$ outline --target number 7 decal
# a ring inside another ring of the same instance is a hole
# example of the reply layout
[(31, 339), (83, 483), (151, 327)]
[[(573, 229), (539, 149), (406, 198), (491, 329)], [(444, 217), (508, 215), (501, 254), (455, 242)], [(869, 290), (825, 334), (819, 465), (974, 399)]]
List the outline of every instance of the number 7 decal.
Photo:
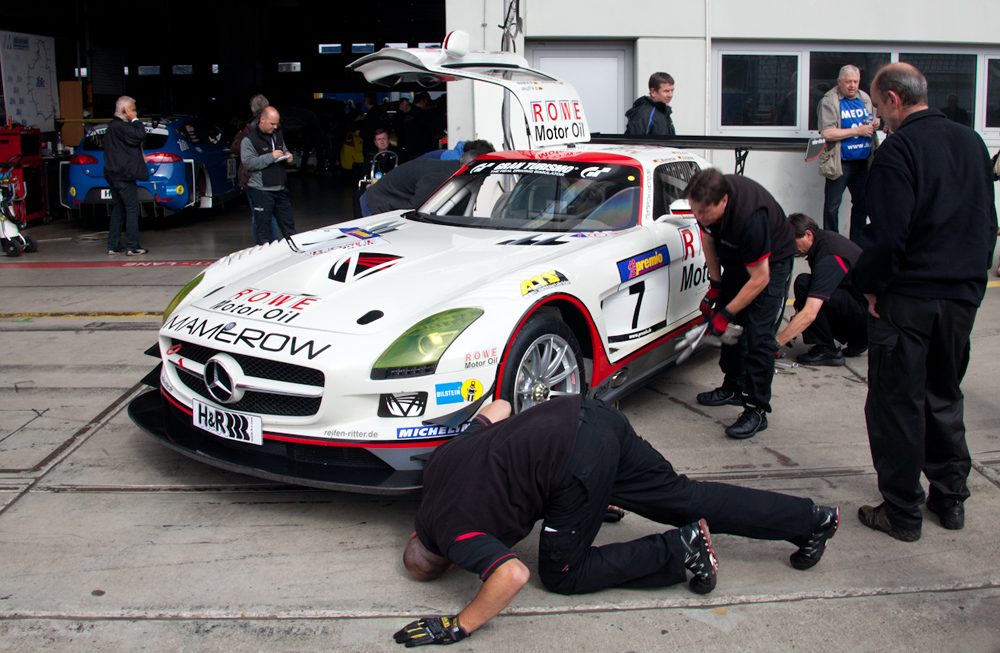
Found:
[(638, 295), (631, 325), (632, 329), (636, 329), (638, 325), (642, 301), (645, 291), (645, 280), (633, 285), (629, 289), (629, 295)]

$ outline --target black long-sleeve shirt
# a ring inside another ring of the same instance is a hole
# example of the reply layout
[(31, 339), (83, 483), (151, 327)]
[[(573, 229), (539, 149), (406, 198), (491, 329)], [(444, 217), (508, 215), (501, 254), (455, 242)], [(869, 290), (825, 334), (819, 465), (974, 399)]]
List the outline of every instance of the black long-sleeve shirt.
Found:
[(997, 234), (997, 221), (990, 157), (981, 137), (972, 130), (949, 120), (938, 110), (932, 108), (912, 113), (877, 150), (867, 183), (868, 209), (871, 223), (865, 231), (868, 242), (854, 271), (855, 285), (861, 292), (876, 295), (887, 292), (932, 299), (947, 298), (964, 300), (979, 305), (984, 295)]

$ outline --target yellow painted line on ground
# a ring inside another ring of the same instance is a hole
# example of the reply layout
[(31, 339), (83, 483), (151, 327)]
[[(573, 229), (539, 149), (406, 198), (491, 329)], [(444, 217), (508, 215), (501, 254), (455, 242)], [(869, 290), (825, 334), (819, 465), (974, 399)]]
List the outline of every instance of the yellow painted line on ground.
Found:
[(0, 313), (0, 319), (58, 318), (125, 318), (148, 317), (162, 317), (163, 312), (26, 312), (22, 313)]

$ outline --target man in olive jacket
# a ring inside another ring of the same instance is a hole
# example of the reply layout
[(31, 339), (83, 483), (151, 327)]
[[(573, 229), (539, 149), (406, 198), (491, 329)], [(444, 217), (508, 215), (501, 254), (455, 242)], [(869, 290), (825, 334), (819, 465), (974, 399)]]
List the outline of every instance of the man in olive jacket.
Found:
[(866, 195), (865, 189), (870, 158), (878, 144), (875, 132), (879, 125), (878, 118), (875, 119), (870, 96), (860, 89), (860, 71), (856, 66), (846, 65), (841, 69), (836, 86), (824, 95), (818, 106), (819, 133), (827, 140), (827, 145), (820, 158), (819, 175), (826, 177), (823, 228), (839, 233), (839, 212), (845, 188), (850, 190), (852, 203), (849, 239), (861, 246), (861, 234), (867, 220)]
[(126, 255), (131, 256), (144, 254), (148, 251), (139, 246), (138, 220), (140, 209), (136, 181), (148, 181), (148, 175), (142, 146), (146, 135), (145, 126), (138, 120), (134, 99), (123, 95), (116, 102), (114, 119), (108, 124), (104, 140), (104, 175), (110, 187), (113, 204), (108, 233), (108, 254), (113, 255), (122, 250), (121, 241), (122, 222), (124, 217), (126, 236), (125, 241)]

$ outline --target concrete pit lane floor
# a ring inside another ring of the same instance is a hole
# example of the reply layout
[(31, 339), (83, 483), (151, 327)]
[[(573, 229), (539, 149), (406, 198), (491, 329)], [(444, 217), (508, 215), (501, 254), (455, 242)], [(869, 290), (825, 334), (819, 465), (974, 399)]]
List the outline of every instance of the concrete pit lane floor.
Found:
[[(393, 651), (392, 632), (421, 615), (456, 614), (481, 586), (475, 575), (455, 570), (431, 584), (409, 580), (400, 555), (413, 527), (417, 498), (363, 496), (276, 484), (216, 469), (167, 450), (131, 423), (123, 410), (156, 362), (142, 353), (153, 343), (164, 306), (204, 263), (251, 244), (248, 206), (241, 200), (211, 214), (185, 214), (143, 223), (144, 257), (108, 256), (101, 224), (63, 221), (27, 229), (40, 241), (40, 252), (0, 262), (0, 650)], [(774, 382), (774, 409), (768, 430), (747, 441), (730, 440), (722, 433), (740, 409), (699, 407), (693, 397), (721, 381), (714, 351), (663, 375), (619, 404), (638, 430), (683, 472), (697, 478), (778, 490), (842, 506), (842, 524), (820, 565), (807, 572), (794, 571), (787, 560), (793, 546), (717, 535), (714, 542), (721, 564), (717, 589), (706, 597), (693, 594), (683, 585), (657, 590), (612, 590), (571, 598), (546, 592), (535, 575), (504, 614), (455, 647), (459, 650), (552, 651), (758, 651), (817, 650), (882, 651), (1000, 651), (1000, 402), (994, 370), (1000, 355), (1000, 288), (991, 287), (975, 324), (972, 361), (964, 384), (968, 438), (973, 460), (965, 530), (946, 531), (928, 514), (920, 541), (904, 544), (860, 525), (857, 506), (879, 501), (864, 425), (867, 361), (864, 355), (839, 368), (779, 367)], [(350, 217), (350, 186), (338, 187), (325, 177), (292, 180), (292, 204), (300, 231)], [(618, 524), (604, 526), (598, 543), (632, 539), (664, 528), (631, 514)], [(530, 569), (536, 569), (536, 534), (515, 548)]]

